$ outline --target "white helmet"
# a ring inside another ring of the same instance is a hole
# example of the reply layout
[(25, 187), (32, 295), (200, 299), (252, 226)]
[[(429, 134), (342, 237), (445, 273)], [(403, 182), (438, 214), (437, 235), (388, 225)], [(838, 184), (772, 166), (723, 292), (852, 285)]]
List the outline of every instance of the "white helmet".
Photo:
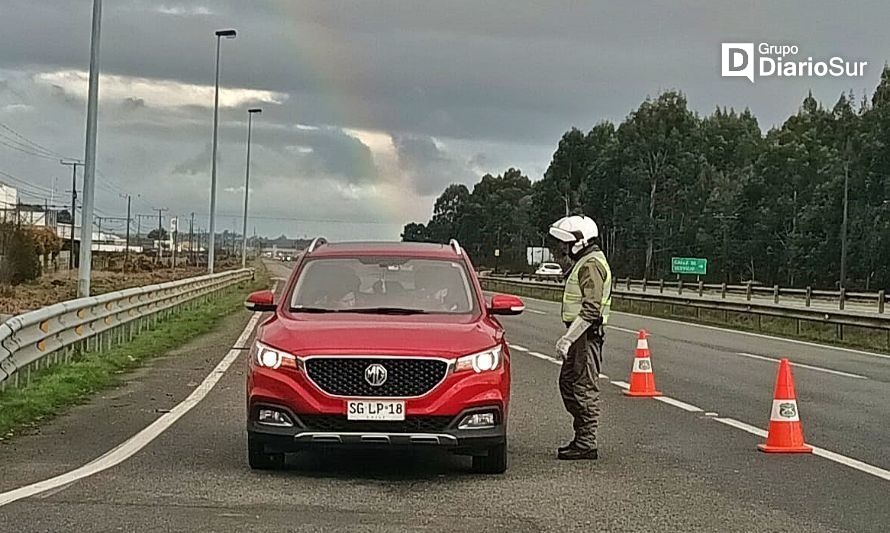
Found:
[(598, 225), (589, 217), (581, 215), (575, 215), (562, 218), (552, 224), (549, 229), (550, 235), (563, 242), (572, 244), (571, 252), (575, 255), (591, 244), (593, 239), (599, 236)]

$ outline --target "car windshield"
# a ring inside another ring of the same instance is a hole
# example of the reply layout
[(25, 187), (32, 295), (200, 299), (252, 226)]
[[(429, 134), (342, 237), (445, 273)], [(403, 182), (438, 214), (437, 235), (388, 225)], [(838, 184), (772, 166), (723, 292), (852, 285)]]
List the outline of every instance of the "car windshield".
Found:
[(310, 260), (302, 269), (291, 299), (291, 310), (297, 312), (358, 312), (380, 314), (440, 313), (461, 314), (474, 312), (476, 301), (467, 272), (461, 263), (454, 261), (388, 257), (384, 258), (335, 258)]

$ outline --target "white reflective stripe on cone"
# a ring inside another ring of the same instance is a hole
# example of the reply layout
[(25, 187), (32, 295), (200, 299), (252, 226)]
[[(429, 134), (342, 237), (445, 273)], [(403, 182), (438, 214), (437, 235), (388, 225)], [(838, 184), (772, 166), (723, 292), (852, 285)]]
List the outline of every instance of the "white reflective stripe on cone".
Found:
[(634, 359), (633, 370), (634, 373), (653, 373), (651, 359), (647, 357), (638, 357)]
[(648, 350), (649, 348), (647, 339), (638, 339), (637, 346), (637, 350)]
[(774, 399), (772, 405), (770, 420), (776, 422), (798, 422), (800, 419), (796, 400), (778, 399)]

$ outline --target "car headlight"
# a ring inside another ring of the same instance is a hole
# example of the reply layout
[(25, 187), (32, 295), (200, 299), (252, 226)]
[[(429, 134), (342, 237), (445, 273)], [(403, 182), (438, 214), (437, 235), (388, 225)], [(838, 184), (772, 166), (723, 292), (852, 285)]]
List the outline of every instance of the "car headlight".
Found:
[(298, 368), (297, 359), (293, 355), (277, 350), (257, 341), (256, 343), (255, 362), (261, 367), (273, 369), (277, 369), (281, 367)]
[(458, 358), (455, 364), (454, 371), (457, 372), (472, 370), (479, 373), (496, 370), (500, 366), (502, 354), (502, 347), (499, 345), (485, 351)]

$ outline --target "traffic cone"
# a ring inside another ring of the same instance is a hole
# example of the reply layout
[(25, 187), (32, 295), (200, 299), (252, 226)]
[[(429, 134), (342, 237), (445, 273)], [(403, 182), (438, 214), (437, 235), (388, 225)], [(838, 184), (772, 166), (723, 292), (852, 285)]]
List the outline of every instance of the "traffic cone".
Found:
[(648, 343), (647, 334), (645, 330), (640, 330), (636, 350), (633, 367), (630, 379), (630, 388), (623, 391), (625, 395), (636, 397), (649, 397), (662, 396), (661, 392), (656, 390), (655, 386), (655, 382)]
[(758, 445), (759, 450), (769, 453), (812, 453), (813, 448), (805, 444), (798, 409), (795, 389), (789, 361), (783, 358), (780, 362), (771, 411), (769, 429), (766, 443)]

